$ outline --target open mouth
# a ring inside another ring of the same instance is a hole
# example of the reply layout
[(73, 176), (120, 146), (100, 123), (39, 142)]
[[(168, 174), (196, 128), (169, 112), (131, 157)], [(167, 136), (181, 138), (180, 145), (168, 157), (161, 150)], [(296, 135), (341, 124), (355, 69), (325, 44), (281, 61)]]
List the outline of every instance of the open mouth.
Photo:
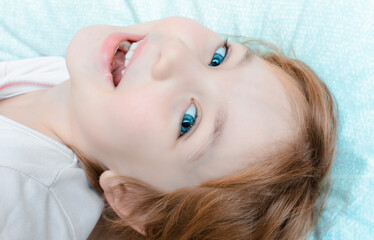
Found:
[(142, 40), (135, 42), (137, 41), (126, 40), (128, 41), (122, 41), (116, 49), (111, 64), (111, 73), (113, 77), (113, 82), (115, 87), (117, 87), (119, 83), (120, 83), (133, 56), (136, 49), (141, 42)]

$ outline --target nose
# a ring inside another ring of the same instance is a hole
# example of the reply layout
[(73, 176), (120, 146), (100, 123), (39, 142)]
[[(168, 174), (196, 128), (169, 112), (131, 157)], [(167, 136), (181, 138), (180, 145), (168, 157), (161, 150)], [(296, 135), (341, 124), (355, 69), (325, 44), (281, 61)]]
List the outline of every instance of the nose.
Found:
[(161, 47), (159, 59), (154, 65), (152, 69), (152, 75), (155, 80), (165, 80), (176, 77), (181, 78), (187, 79), (192, 77), (191, 75), (193, 71), (193, 64), (194, 64), (192, 51), (181, 38), (168, 38)]

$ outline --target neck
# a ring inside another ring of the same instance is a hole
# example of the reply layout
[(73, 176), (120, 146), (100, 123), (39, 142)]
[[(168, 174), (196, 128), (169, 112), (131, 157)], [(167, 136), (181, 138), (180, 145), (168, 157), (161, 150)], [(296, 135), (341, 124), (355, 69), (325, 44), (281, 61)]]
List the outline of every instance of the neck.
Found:
[(1, 114), (22, 124), (46, 135), (66, 145), (71, 143), (70, 118), (69, 107), (70, 81), (66, 81), (52, 88), (44, 90), (40, 90), (20, 95), (4, 100), (0, 102), (0, 114)]

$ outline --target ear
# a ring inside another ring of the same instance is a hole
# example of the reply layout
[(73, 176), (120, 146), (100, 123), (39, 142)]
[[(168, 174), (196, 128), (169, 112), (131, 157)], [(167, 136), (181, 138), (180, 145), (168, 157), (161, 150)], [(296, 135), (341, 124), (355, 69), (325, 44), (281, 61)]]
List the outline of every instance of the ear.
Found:
[[(126, 190), (123, 180), (111, 170), (106, 170), (100, 177), (100, 185), (104, 192), (105, 197), (108, 203), (115, 212), (121, 219), (126, 218), (133, 208), (135, 206), (127, 206), (125, 201), (126, 194)], [(140, 225), (131, 225), (132, 228), (144, 236), (145, 234), (144, 226)], [(121, 187), (113, 191), (114, 187), (120, 185)]]

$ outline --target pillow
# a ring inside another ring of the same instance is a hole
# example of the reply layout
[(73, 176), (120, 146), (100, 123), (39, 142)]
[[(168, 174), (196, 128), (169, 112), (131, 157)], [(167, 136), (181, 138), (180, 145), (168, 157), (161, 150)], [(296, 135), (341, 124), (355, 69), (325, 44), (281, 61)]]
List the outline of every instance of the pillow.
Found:
[(340, 120), (338, 153), (333, 170), (333, 189), (317, 231), (316, 239), (369, 239), (374, 237), (374, 91), (374, 4), (371, 0), (340, 1), (304, 0), (305, 1), (277, 0), (262, 1), (258, 0), (215, 1), (193, 0), (188, 1), (148, 0), (125, 1), (75, 0), (56, 1), (42, 0), (14, 0), (0, 2), (1, 13), (0, 18), (0, 61), (43, 56), (64, 56), (67, 47), (75, 32), (83, 27), (95, 24), (128, 25), (175, 15), (190, 17), (196, 20), (217, 32), (238, 35), (248, 36), (252, 38), (266, 40), (284, 48), (286, 53), (290, 53), (290, 45), (294, 50), (297, 57), (311, 66), (326, 83), (336, 97), (340, 112)]

